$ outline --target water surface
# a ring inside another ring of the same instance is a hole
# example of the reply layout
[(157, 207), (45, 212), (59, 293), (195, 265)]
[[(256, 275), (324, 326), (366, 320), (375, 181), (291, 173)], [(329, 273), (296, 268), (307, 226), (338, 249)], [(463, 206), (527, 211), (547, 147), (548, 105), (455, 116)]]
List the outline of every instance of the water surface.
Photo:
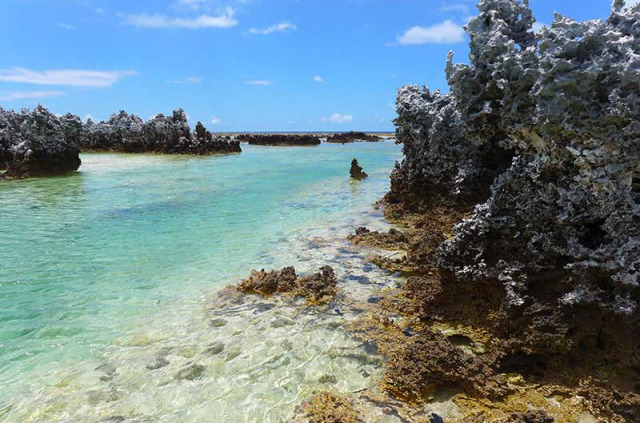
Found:
[[(117, 414), (138, 421), (200, 421), (214, 409), (230, 406), (222, 421), (275, 421), (312, 390), (318, 379), (333, 380), (315, 373), (308, 360), (316, 362), (319, 368), (354, 374), (342, 384), (335, 382), (337, 388), (350, 390), (371, 385), (371, 380), (360, 380), (366, 363), (348, 361), (334, 351), (356, 346), (342, 331), (322, 332), (327, 318), (294, 309), (280, 311), (301, 326), (295, 337), (285, 325), (273, 324), (276, 314), (263, 319), (249, 306), (226, 318), (226, 329), (210, 327), (211, 311), (206, 303), (215, 291), (246, 276), (252, 268), (277, 268), (293, 264), (301, 273), (325, 264), (333, 264), (345, 286), (383, 285), (387, 276), (367, 265), (362, 252), (349, 249), (343, 238), (358, 225), (385, 226), (380, 214), (373, 211), (372, 204), (388, 190), (389, 172), (401, 155), (398, 145), (389, 142), (278, 148), (246, 146), (240, 155), (205, 157), (91, 154), (83, 156), (81, 171), (68, 177), (0, 182), (0, 397), (1, 413), (7, 421), (75, 421), (82, 416), (96, 421)], [(190, 365), (213, 341), (224, 339), (226, 355), (204, 359), (205, 375), (196, 381), (175, 381), (176, 370)], [(349, 181), (348, 172), (351, 158), (357, 157), (371, 178), (360, 182)], [(144, 365), (164, 352), (172, 350), (171, 365), (153, 374)], [(231, 413), (256, 402), (252, 396), (263, 396), (253, 413)], [(265, 357), (289, 359), (270, 367), (262, 361)], [(292, 386), (274, 390), (274, 381), (287, 379)], [(170, 385), (171, 400), (163, 397), (163, 388)], [(254, 376), (254, 384), (247, 386), (240, 382)], [(319, 349), (309, 360), (307, 348)], [(282, 342), (292, 336), (292, 345)], [(90, 418), (86, 408), (97, 414)], [(273, 345), (264, 342), (270, 335)], [(297, 365), (308, 367), (301, 373)]]

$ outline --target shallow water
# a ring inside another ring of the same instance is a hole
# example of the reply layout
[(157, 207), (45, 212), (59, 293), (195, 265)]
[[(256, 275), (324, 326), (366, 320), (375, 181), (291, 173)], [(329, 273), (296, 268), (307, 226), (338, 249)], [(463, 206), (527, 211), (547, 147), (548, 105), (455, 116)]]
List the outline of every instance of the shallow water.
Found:
[[(372, 291), (393, 283), (393, 278), (366, 263), (366, 250), (350, 246), (343, 238), (357, 226), (386, 227), (386, 223), (371, 205), (388, 190), (389, 172), (402, 155), (398, 146), (387, 142), (281, 148), (243, 146), (241, 155), (200, 158), (136, 155), (84, 154), (81, 172), (69, 177), (0, 183), (0, 323), (0, 418), (4, 421), (286, 421), (303, 399), (319, 388), (350, 392), (374, 387), (379, 365), (377, 357), (341, 329), (342, 322), (354, 316), (357, 310), (309, 310), (297, 303), (271, 309), (270, 303), (251, 297), (234, 306), (219, 307), (211, 304), (215, 291), (248, 275), (251, 268), (278, 268), (293, 264), (300, 274), (329, 263), (336, 268), (344, 295), (365, 301)], [(348, 179), (351, 158), (356, 157), (371, 177), (359, 183)]]

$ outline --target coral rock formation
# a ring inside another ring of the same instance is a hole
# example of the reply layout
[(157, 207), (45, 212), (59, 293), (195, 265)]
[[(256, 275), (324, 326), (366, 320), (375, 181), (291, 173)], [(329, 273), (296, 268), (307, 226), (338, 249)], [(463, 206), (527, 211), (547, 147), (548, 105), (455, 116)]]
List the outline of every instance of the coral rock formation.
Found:
[[(558, 386), (587, 399), (593, 409), (611, 421), (636, 421), (640, 387), (640, 179), (640, 4), (624, 8), (624, 2), (615, 0), (610, 17), (604, 21), (577, 22), (556, 14), (553, 24), (536, 35), (532, 28), (535, 21), (526, 0), (483, 0), (478, 6), (480, 14), (466, 25), (471, 40), (469, 65), (454, 65), (451, 54), (446, 67), (450, 95), (415, 86), (402, 87), (398, 95), (397, 140), (403, 144), (405, 157), (392, 174), (392, 190), (386, 197), (386, 215), (403, 219), (408, 226), (409, 265), (415, 272), (398, 295), (380, 302), (420, 322), (420, 329), (401, 349), (387, 351), (391, 358), (386, 381), (390, 392), (410, 397), (418, 395), (429, 381), (454, 384), (473, 396), (490, 397), (498, 391), (479, 389), (477, 376), (496, 382), (503, 374), (516, 373), (531, 381)], [(478, 361), (453, 351), (428, 327), (443, 320), (472, 325), (495, 336), (492, 351)], [(521, 419), (543, 422), (548, 417), (532, 414)], [(355, 238), (371, 244), (363, 230)], [(447, 210), (460, 221), (441, 218)], [(432, 230), (432, 222), (439, 222), (443, 227)]]
[(337, 133), (333, 135), (328, 137), (326, 140), (327, 143), (342, 143), (342, 144), (355, 142), (359, 141), (376, 142), (384, 140), (380, 137), (375, 135), (370, 135), (363, 132), (354, 132), (352, 131), (347, 133)]
[(82, 135), (82, 121), (76, 116), (69, 114), (59, 117), (49, 112), (45, 107), (39, 105), (31, 111), (25, 109), (19, 114), (12, 111), (6, 111), (0, 108), (0, 169), (6, 170), (2, 177), (18, 178), (36, 176), (60, 175), (77, 170), (81, 163), (79, 156), (79, 145)]
[(351, 178), (359, 180), (364, 179), (368, 177), (368, 174), (364, 172), (362, 167), (360, 166), (359, 165), (358, 160), (354, 158), (351, 163), (350, 174)]
[(276, 134), (243, 134), (235, 137), (236, 140), (243, 142), (247, 142), (252, 145), (271, 146), (313, 146), (321, 144), (321, 140), (317, 136), (311, 135)]
[(272, 271), (266, 272), (264, 269), (260, 271), (253, 270), (249, 278), (241, 282), (238, 286), (239, 290), (246, 293), (255, 293), (265, 296), (269, 296), (275, 294), (288, 294), (305, 298), (309, 304), (324, 304), (329, 302), (337, 293), (337, 280), (335, 276), (333, 268), (329, 266), (320, 267), (320, 272), (302, 277), (298, 277), (293, 267), (286, 267), (279, 271)]
[(160, 114), (145, 122), (138, 116), (121, 111), (117, 114), (112, 115), (108, 121), (96, 124), (91, 121), (87, 122), (83, 143), (83, 149), (91, 151), (111, 151), (131, 153), (151, 153), (203, 155), (215, 153), (228, 153), (241, 152), (239, 142), (232, 140), (228, 137), (217, 137), (210, 133), (199, 121), (196, 125), (195, 132), (191, 132), (186, 113), (180, 108), (170, 116)]

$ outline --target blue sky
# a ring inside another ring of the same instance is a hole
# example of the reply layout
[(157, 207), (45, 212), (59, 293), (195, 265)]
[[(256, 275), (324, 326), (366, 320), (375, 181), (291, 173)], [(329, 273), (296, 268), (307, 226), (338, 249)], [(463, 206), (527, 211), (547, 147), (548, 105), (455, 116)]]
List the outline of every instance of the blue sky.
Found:
[[(391, 130), (396, 90), (403, 84), (416, 83), (446, 90), (444, 68), (447, 51), (454, 50), (458, 62), (466, 61), (468, 40), (461, 27), (475, 11), (474, 0), (0, 0), (0, 106), (9, 109), (31, 108), (40, 102), (56, 113), (70, 112), (100, 120), (121, 109), (138, 114), (145, 119), (157, 113), (168, 113), (179, 106), (186, 110), (192, 122), (200, 119), (211, 131)], [(610, 10), (610, 0), (530, 0), (534, 13), (540, 23), (551, 23), (555, 11), (580, 20), (605, 18)]]

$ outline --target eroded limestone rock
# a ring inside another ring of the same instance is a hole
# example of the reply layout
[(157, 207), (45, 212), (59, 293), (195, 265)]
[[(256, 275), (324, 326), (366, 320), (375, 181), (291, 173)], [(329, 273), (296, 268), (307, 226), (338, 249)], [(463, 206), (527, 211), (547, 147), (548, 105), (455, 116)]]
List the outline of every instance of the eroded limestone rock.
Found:
[(77, 170), (81, 163), (79, 156), (79, 145), (82, 135), (83, 124), (78, 117), (70, 114), (59, 117), (48, 111), (45, 107), (39, 105), (31, 111), (24, 109), (20, 114), (0, 109), (0, 169), (6, 169), (5, 177), (20, 178), (25, 177), (59, 175)]
[(264, 296), (268, 296), (276, 294), (288, 294), (305, 298), (309, 303), (316, 304), (324, 304), (330, 302), (337, 293), (337, 280), (333, 268), (329, 266), (323, 266), (318, 273), (309, 275), (302, 277), (297, 277), (294, 267), (286, 267), (279, 271), (272, 271), (266, 272), (264, 269), (260, 271), (253, 270), (249, 278), (245, 280), (238, 285), (239, 290), (246, 293), (256, 293)]

